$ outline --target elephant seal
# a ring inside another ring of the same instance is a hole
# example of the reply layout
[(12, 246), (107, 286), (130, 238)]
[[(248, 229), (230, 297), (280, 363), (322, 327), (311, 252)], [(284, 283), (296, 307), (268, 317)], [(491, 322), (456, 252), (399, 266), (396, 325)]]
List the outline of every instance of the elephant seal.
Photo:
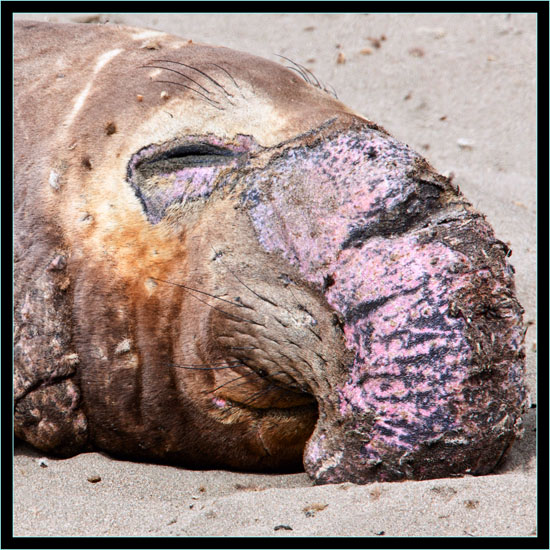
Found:
[(165, 462), (193, 468), (226, 468), (250, 471), (292, 471), (303, 467), (316, 483), (385, 481), (488, 473), (499, 464), (519, 432), (525, 399), (522, 309), (516, 298), (508, 248), (454, 185), (406, 145), (282, 65), (229, 49), (198, 44), (159, 32), (115, 26), (59, 25), (26, 21), (15, 23), (15, 435), (40, 449), (63, 457), (94, 448), (126, 459)]

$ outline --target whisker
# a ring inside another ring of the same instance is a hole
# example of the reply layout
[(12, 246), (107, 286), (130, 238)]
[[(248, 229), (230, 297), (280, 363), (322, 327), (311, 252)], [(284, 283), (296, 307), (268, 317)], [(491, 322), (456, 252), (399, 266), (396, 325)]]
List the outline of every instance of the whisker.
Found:
[(190, 77), (181, 72), (174, 69), (169, 68), (158, 65), (144, 65), (146, 66), (141, 66), (138, 68), (158, 68), (164, 70), (173, 72), (186, 78), (197, 85), (197, 86), (203, 90), (208, 94), (211, 94), (211, 92), (199, 83)]
[(296, 72), (301, 76), (303, 80), (307, 82), (308, 84), (313, 85), (313, 84), (306, 76), (304, 72), (295, 67), (289, 67), (291, 66), (287, 67), (287, 68)]
[[(234, 320), (247, 322), (259, 326), (265, 326), (257, 322), (250, 319), (246, 319), (236, 315), (227, 312), (210, 304), (206, 301), (193, 294), (182, 285), (176, 283), (172, 283), (158, 279), (160, 281), (168, 283), (173, 285), (182, 287), (189, 295), (193, 297), (197, 300), (204, 304)], [(218, 298), (222, 301), (224, 299)]]
[(156, 278), (157, 277), (150, 277), (151, 279), (166, 283), (171, 285), (180, 287), (185, 289), (189, 291), (200, 293), (219, 300), (230, 304), (239, 307), (245, 307), (244, 305), (239, 303), (224, 299), (218, 296), (211, 294), (207, 292), (192, 288), (187, 286), (180, 283), (176, 283)]
[(273, 385), (270, 385), (266, 388), (264, 388), (252, 394), (245, 402), (241, 403), (242, 406), (247, 406), (254, 402), (255, 401), (260, 397), (268, 393), (273, 387)]
[(221, 262), (224, 266), (237, 280), (237, 281), (253, 294), (259, 298), (267, 302), (275, 307), (279, 307), (278, 305), (269, 299), (259, 294), (249, 287), (243, 282), (240, 279), (225, 263), (221, 257), (221, 255), (215, 250), (213, 246), (211, 246), (212, 249), (219, 258)]
[(316, 86), (320, 88), (321, 89), (325, 90), (324, 86), (321, 83), (313, 72), (306, 67), (299, 64), (296, 64), (299, 66), (310, 75), (315, 79)]
[(187, 85), (171, 81), (165, 80), (158, 80), (156, 79), (152, 81), (154, 82), (172, 84), (178, 86), (188, 89), (202, 97), (207, 101), (214, 107), (220, 110), (224, 110), (223, 108), (218, 106), (220, 103), (216, 101), (209, 98), (202, 93), (198, 91)]
[[(215, 363), (211, 365), (199, 364), (164, 364), (164, 366), (169, 367), (181, 368), (191, 370), (220, 370), (229, 368), (233, 369), (238, 366), (244, 366), (243, 362), (236, 362), (232, 364), (222, 363)], [(215, 366), (220, 365), (222, 366)]]
[[(258, 376), (261, 378), (265, 378), (268, 374), (262, 375), (255, 371), (252, 371), (248, 373), (232, 379), (222, 384), (216, 388), (206, 393), (212, 393), (225, 386), (229, 384), (237, 381), (243, 378), (248, 378), (254, 376)], [(276, 376), (285, 372), (283, 371), (279, 371), (271, 376)], [(247, 382), (243, 381), (238, 384), (239, 386)]]
[[(207, 393), (208, 394), (213, 393), (229, 384), (237, 381), (243, 378), (248, 378), (253, 376), (257, 376), (257, 372), (251, 371), (253, 372), (250, 372), (232, 379), (220, 385)], [(243, 381), (238, 384), (238, 385), (242, 385), (247, 381)]]
[(159, 62), (172, 63), (186, 67), (197, 72), (202, 75), (224, 91), (224, 92), (229, 98), (234, 96), (228, 92), (224, 87), (224, 86), (220, 84), (215, 80), (203, 71), (192, 66), (184, 63), (170, 60), (162, 59), (151, 60), (154, 62)]
[[(247, 407), (251, 405), (251, 404), (259, 398), (271, 391), (272, 387), (271, 385), (266, 388), (259, 390), (251, 395), (247, 400), (241, 403), (237, 403), (239, 407)], [(225, 411), (223, 411), (223, 413), (228, 414), (230, 414), (231, 410), (229, 409)]]
[(297, 72), (298, 72), (307, 83), (312, 84), (313, 84), (301, 66), (297, 63), (285, 56), (277, 54), (274, 54), (286, 60), (294, 65), (296, 67), (288, 67), (288, 68)]
[[(337, 95), (333, 87), (329, 84), (332, 90), (332, 91), (327, 90), (326, 86), (322, 83), (319, 80), (311, 70), (304, 66), (296, 62), (291, 59), (279, 54), (274, 54), (284, 59), (293, 64), (297, 68), (291, 67), (287, 67), (299, 73), (306, 82), (318, 88), (327, 93), (329, 93), (338, 99)], [(312, 82), (308, 76), (308, 73), (316, 81)]]
[(223, 67), (214, 63), (210, 63), (210, 65), (212, 65), (218, 68), (226, 73), (232, 81), (235, 86), (239, 91), (240, 92), (242, 97), (244, 98), (244, 96), (239, 86), (235, 80), (229, 72)]
[(333, 86), (329, 83), (328, 85), (329, 85), (332, 91), (330, 92), (337, 100), (338, 98), (337, 94)]
[(305, 80), (309, 85), (310, 83), (312, 87), (314, 83), (310, 82), (309, 78), (306, 78), (306, 75), (301, 71), (295, 67), (287, 67), (287, 69), (289, 69), (298, 73), (302, 78), (302, 80)]

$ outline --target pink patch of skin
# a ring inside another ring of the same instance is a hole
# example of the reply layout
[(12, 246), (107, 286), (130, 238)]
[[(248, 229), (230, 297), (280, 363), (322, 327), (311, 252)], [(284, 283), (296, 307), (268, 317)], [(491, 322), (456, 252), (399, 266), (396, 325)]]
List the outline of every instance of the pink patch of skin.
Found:
[[(322, 269), (346, 239), (351, 221), (358, 224), (365, 223), (374, 211), (387, 210), (400, 203), (407, 190), (407, 172), (413, 159), (421, 158), (406, 146), (388, 137), (382, 137), (373, 131), (362, 137), (361, 148), (351, 148), (348, 143), (358, 139), (345, 135), (338, 136), (330, 146), (330, 155), (311, 155), (302, 149), (287, 151), (274, 182), (268, 172), (263, 182), (261, 174), (256, 180), (259, 188), (263, 183), (270, 188), (270, 199), (257, 204), (251, 214), (259, 233), (260, 243), (269, 251), (279, 250), (309, 278), (319, 283), (322, 279)], [(376, 150), (376, 158), (369, 162), (365, 163), (365, 151)], [(295, 199), (297, 192), (300, 196), (297, 203), (289, 206), (289, 198)], [(388, 171), (387, 163), (394, 163), (392, 171)], [(297, 162), (301, 167), (296, 169)]]
[(212, 402), (216, 407), (220, 408), (224, 408), (227, 404), (226, 400), (225, 400), (222, 398), (216, 397), (214, 397), (212, 398)]
[[(348, 311), (366, 300), (377, 300), (380, 305), (358, 320), (346, 326), (347, 346), (356, 351), (356, 359), (350, 371), (350, 379), (340, 391), (340, 411), (343, 416), (351, 416), (354, 408), (377, 411), (372, 433), (373, 437), (365, 449), (366, 456), (375, 458), (377, 439), (391, 446), (411, 450), (419, 438), (415, 434), (437, 434), (457, 428), (456, 418), (449, 409), (450, 397), (455, 407), (464, 400), (459, 390), (462, 381), (468, 376), (471, 350), (464, 333), (464, 319), (445, 316), (452, 293), (469, 282), (468, 275), (461, 277), (441, 270), (441, 266), (449, 266), (462, 259), (459, 254), (437, 242), (419, 246), (414, 236), (394, 239), (373, 239), (364, 245), (361, 256), (354, 249), (343, 252), (338, 270), (338, 278), (327, 294), (329, 303), (338, 309), (344, 304)], [(438, 258), (438, 264), (432, 265), (432, 258)], [(380, 406), (388, 400), (393, 406)], [(414, 250), (414, 254), (402, 253), (407, 250)], [(356, 273), (368, 274), (358, 278)], [(375, 294), (370, 293), (372, 287), (376, 288)]]
[[(388, 448), (407, 452), (454, 430), (469, 435), (460, 416), (467, 407), (463, 391), (465, 381), (471, 374), (472, 350), (467, 338), (467, 319), (450, 315), (449, 305), (460, 290), (471, 288), (473, 276), (487, 279), (494, 295), (503, 289), (509, 281), (494, 279), (488, 268), (477, 271), (469, 258), (440, 241), (426, 238), (428, 231), (420, 225), (384, 237), (386, 214), (403, 204), (415, 209), (416, 193), (429, 188), (429, 183), (417, 183), (411, 175), (413, 163), (421, 157), (399, 142), (374, 130), (365, 129), (360, 132), (343, 133), (312, 148), (302, 147), (289, 151), (268, 171), (256, 175), (254, 192), (248, 191), (244, 198), (260, 242), (267, 251), (281, 253), (309, 282), (321, 284), (329, 278), (334, 282), (325, 293), (328, 303), (344, 317), (346, 346), (356, 354), (347, 382), (338, 388), (340, 414), (351, 422), (365, 413), (374, 415), (374, 423), (360, 455), (373, 464), (382, 459)], [(475, 223), (477, 231), (489, 241), (494, 238), (489, 227), (456, 208), (463, 224)], [(321, 438), (309, 444), (307, 459), (315, 462), (323, 457)], [(511, 384), (520, 385), (522, 364), (507, 363)], [(520, 323), (514, 335), (519, 346)], [(359, 235), (359, 242), (350, 241), (350, 235)], [(396, 227), (401, 220), (398, 213), (394, 218)]]

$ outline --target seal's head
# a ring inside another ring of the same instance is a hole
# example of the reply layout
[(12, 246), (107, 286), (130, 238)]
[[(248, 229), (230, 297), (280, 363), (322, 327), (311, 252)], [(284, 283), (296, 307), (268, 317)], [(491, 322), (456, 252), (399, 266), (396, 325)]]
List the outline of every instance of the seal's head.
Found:
[[(424, 159), (375, 125), (283, 66), (239, 52), (197, 44), (151, 31), (114, 27), (26, 25), (26, 54), (37, 42), (50, 44), (53, 75), (22, 70), (17, 113), (28, 140), (15, 145), (20, 159), (32, 149), (42, 162), (23, 171), (20, 183), (41, 199), (25, 219), (58, 229), (57, 236), (40, 248), (42, 255), (63, 247), (63, 272), (68, 281), (63, 299), (71, 315), (63, 317), (64, 334), (78, 357), (78, 367), (68, 374), (81, 394), (80, 408), (78, 445), (64, 444), (72, 452), (86, 444), (131, 458), (171, 461), (194, 467), (220, 466), (253, 470), (296, 468), (303, 461), (307, 472), (318, 482), (390, 480), (488, 472), (499, 462), (517, 434), (524, 395), (521, 308), (517, 302), (506, 249), (483, 218), (445, 178), (436, 174)], [(21, 414), (19, 435), (53, 450), (60, 441)], [(41, 78), (49, 82), (41, 113), (25, 112)], [(21, 403), (32, 400), (31, 372), (22, 377)], [(21, 286), (19, 301), (24, 312), (34, 311), (32, 295)], [(58, 49), (57, 42), (80, 41), (79, 47)], [(28, 340), (18, 344), (23, 354), (34, 355)]]

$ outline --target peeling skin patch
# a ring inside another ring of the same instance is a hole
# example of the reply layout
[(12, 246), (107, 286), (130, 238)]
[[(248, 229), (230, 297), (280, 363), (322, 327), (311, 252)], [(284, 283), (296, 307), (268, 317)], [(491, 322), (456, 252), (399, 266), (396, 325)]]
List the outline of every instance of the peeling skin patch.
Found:
[[(257, 185), (243, 196), (245, 202), (256, 201), (251, 210), (251, 216), (256, 226), (262, 225), (259, 237), (263, 246), (269, 251), (282, 250), (289, 261), (300, 266), (301, 271), (312, 273), (330, 259), (330, 255), (345, 242), (353, 228), (374, 226), (385, 212), (390, 212), (402, 202), (404, 196), (411, 192), (407, 184), (406, 172), (414, 159), (420, 157), (409, 148), (393, 139), (374, 132), (368, 132), (360, 136), (347, 134), (337, 135), (330, 144), (322, 145), (313, 150), (303, 147), (288, 150), (273, 166), (273, 170), (259, 176)], [(269, 188), (269, 181), (274, 181), (271, 192), (272, 200), (265, 200), (263, 190)], [(293, 215), (283, 215), (290, 201)], [(306, 214), (308, 210), (323, 213), (319, 217)], [(367, 152), (374, 149), (378, 153), (370, 159)], [(292, 240), (288, 247), (284, 240)]]
[(115, 354), (120, 355), (124, 354), (130, 351), (131, 349), (131, 341), (127, 338), (126, 338), (120, 342), (117, 346), (115, 350)]
[(161, 74), (163, 70), (156, 68), (148, 72), (147, 76), (150, 78), (154, 78)]
[(60, 188), (59, 175), (58, 173), (52, 170), (50, 173), (49, 179), (49, 183), (52, 188), (57, 191)]
[(147, 290), (149, 295), (151, 295), (154, 291), (158, 285), (158, 283), (153, 280), (154, 279), (148, 278), (145, 282), (145, 286)]

